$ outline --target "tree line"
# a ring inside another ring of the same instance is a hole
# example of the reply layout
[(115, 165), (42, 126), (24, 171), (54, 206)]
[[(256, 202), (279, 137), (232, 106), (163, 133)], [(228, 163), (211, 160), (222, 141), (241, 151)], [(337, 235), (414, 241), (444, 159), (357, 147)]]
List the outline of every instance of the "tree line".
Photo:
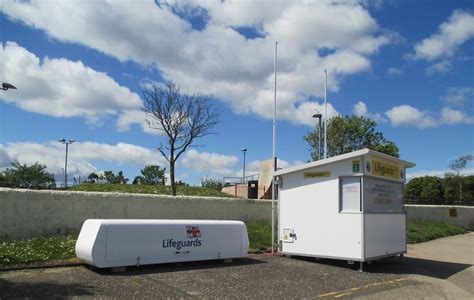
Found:
[[(41, 189), (52, 189), (56, 188), (56, 181), (53, 173), (47, 172), (47, 166), (38, 162), (31, 164), (21, 163), (16, 160), (7, 168), (0, 172), (0, 186), (16, 188)], [(132, 184), (157, 185), (165, 185), (166, 181), (166, 168), (162, 168), (157, 165), (146, 165), (140, 172), (141, 174), (135, 177)], [(88, 175), (86, 182), (90, 183), (107, 184), (127, 184), (129, 180), (122, 171), (118, 171), (116, 175), (111, 169), (100, 174), (93, 172)], [(178, 185), (188, 185), (179, 180)]]
[(443, 178), (435, 176), (424, 176), (411, 179), (405, 186), (404, 191), (404, 196), (407, 203), (430, 204), (457, 204), (474, 205), (474, 175), (462, 176), (461, 171), (466, 168), (468, 162), (473, 160), (473, 156), (469, 154), (467, 155), (462, 155), (452, 161), (449, 165), (451, 172), (445, 173)]
[[(157, 165), (147, 165), (140, 171), (140, 175), (136, 176), (132, 182), (132, 184), (153, 185), (165, 185), (166, 181), (166, 168), (162, 168)], [(90, 173), (87, 178), (87, 183), (108, 184), (127, 184), (130, 180), (124, 176), (123, 171), (118, 171), (117, 175), (113, 171), (109, 170), (102, 173), (104, 174), (98, 174), (94, 172)]]
[(56, 182), (53, 174), (46, 171), (47, 168), (46, 165), (36, 162), (30, 165), (26, 164), (22, 164), (16, 160), (10, 163), (10, 167), (0, 172), (0, 186), (11, 187), (34, 189), (44, 189), (48, 188), (51, 189), (56, 187)]
[(404, 193), (405, 200), (407, 203), (418, 204), (457, 204), (474, 205), (474, 175), (462, 176), (458, 176), (452, 173), (448, 173), (443, 178), (435, 176), (424, 176), (411, 179), (405, 186)]

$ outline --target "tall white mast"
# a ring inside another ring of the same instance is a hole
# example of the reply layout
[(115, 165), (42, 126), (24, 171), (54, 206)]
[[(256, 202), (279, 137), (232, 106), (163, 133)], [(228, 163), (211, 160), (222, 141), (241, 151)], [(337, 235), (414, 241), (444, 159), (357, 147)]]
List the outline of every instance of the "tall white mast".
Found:
[(327, 157), (327, 71), (326, 69), (324, 70), (325, 76), (325, 91), (324, 104), (325, 108), (324, 115), (324, 159), (328, 158)]
[(275, 230), (274, 232), (275, 224), (275, 197), (276, 191), (275, 176), (275, 172), (277, 167), (276, 160), (276, 108), (277, 76), (277, 51), (278, 43), (276, 40), (275, 44), (274, 63), (274, 92), (273, 115), (273, 121), (272, 126), (273, 134), (272, 157), (273, 162), (272, 165), (272, 226), (271, 235), (272, 233), (271, 240), (271, 253), (274, 254), (274, 246)]

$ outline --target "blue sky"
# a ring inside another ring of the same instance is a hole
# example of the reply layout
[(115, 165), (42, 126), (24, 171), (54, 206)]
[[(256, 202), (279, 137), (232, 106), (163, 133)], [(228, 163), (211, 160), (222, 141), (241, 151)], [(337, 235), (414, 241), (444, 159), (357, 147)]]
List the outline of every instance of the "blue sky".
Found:
[[(55, 141), (59, 138), (74, 138), (77, 142), (70, 147), (69, 177), (87, 176), (91, 171), (122, 170), (131, 180), (145, 164), (167, 165), (156, 149), (164, 137), (144, 124), (145, 116), (140, 110), (142, 88), (168, 80), (176, 82), (184, 92), (208, 94), (222, 115), (214, 134), (197, 141), (200, 146), (192, 149), (177, 163), (178, 178), (196, 185), (203, 176), (239, 176), (242, 168), (241, 147), (247, 147), (247, 173), (258, 172), (258, 161), (271, 158), (271, 121), (273, 97), (273, 46), (277, 39), (279, 44), (277, 153), (284, 167), (309, 160), (309, 148), (303, 137), (316, 123), (311, 117), (315, 109), (321, 109), (324, 92), (324, 68), (328, 69), (328, 89), (329, 115), (356, 114), (375, 119), (386, 138), (396, 141), (403, 159), (415, 162), (418, 166), (410, 171), (413, 176), (428, 174), (442, 175), (452, 159), (461, 154), (474, 153), (474, 6), (471, 1), (321, 1), (304, 3), (283, 1), (234, 2), (230, 1), (85, 1), (5, 1), (0, 2), (0, 81), (13, 83), (19, 89), (0, 93), (0, 169), (15, 159), (29, 163), (40, 161), (59, 177), (64, 161), (64, 146)], [(474, 172), (471, 164), (466, 172)]]

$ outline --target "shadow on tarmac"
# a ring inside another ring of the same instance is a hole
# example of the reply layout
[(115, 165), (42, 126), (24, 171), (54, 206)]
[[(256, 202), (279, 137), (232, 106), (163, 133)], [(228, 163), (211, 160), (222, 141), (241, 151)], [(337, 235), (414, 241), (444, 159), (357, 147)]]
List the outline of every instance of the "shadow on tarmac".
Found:
[(68, 297), (75, 296), (94, 296), (93, 287), (89, 286), (84, 286), (76, 283), (74, 284), (65, 284), (46, 282), (27, 282), (29, 283), (21, 282), (12, 283), (4, 279), (0, 279), (0, 298), (10, 299), (11, 298), (30, 298), (45, 299), (50, 298), (54, 295), (68, 295)]
[(246, 257), (244, 258), (233, 259), (231, 263), (226, 263), (222, 260), (215, 260), (201, 261), (177, 263), (157, 264), (153, 265), (133, 266), (127, 267), (125, 271), (121, 272), (113, 272), (111, 268), (100, 269), (92, 266), (85, 265), (86, 268), (96, 273), (107, 276), (131, 276), (151, 274), (197, 270), (224, 268), (230, 268), (232, 267), (267, 263), (266, 262), (256, 259)]
[[(468, 264), (464, 264), (438, 261), (418, 258), (404, 257), (400, 261), (398, 257), (396, 258), (389, 258), (381, 260), (373, 261), (369, 264), (364, 262), (363, 270), (367, 273), (397, 274), (410, 275), (421, 275), (441, 279), (445, 279), (472, 266)], [(359, 262), (354, 262), (354, 264), (350, 265), (344, 260), (319, 259), (304, 257), (296, 257), (292, 256), (292, 258), (301, 260), (310, 261), (321, 264), (348, 269), (358, 270), (359, 266)]]

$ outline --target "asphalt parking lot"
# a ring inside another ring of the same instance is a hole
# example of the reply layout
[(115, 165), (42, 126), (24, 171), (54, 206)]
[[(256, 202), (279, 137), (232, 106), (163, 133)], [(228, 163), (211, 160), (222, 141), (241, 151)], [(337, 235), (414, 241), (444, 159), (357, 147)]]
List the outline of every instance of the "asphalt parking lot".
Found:
[[(473, 295), (468, 286), (474, 272), (470, 258), (456, 262), (450, 261), (437, 261), (435, 256), (426, 258), (426, 248), (411, 248), (412, 255), (400, 261), (397, 259), (375, 262), (365, 267), (365, 272), (358, 272), (356, 266), (350, 266), (345, 261), (319, 260), (304, 258), (273, 257), (261, 254), (253, 254), (228, 264), (218, 261), (157, 265), (128, 268), (124, 273), (114, 273), (109, 270), (100, 270), (82, 266), (15, 270), (0, 272), (0, 298), (35, 298), (68, 297), (153, 298), (253, 298), (264, 299), (269, 298), (288, 299), (317, 298), (414, 299), (424, 298), (437, 299), (472, 299)], [(470, 241), (455, 251), (464, 251), (462, 247), (469, 247), (474, 239), (473, 234), (464, 236)], [(439, 245), (426, 243), (428, 249), (441, 247)]]

